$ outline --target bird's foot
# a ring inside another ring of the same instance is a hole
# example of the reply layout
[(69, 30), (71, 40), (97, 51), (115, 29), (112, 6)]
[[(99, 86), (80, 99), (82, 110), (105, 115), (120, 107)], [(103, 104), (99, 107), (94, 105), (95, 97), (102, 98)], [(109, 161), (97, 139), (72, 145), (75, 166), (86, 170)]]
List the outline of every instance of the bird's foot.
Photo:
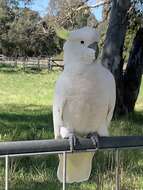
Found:
[(70, 151), (71, 149), (72, 153), (77, 143), (77, 138), (74, 133), (70, 133), (68, 138), (70, 146)]
[(70, 148), (71, 151), (73, 151), (77, 143), (77, 138), (72, 129), (68, 128), (62, 126), (60, 129), (60, 134), (62, 138), (67, 139), (69, 140)]
[(88, 136), (86, 137), (91, 139), (94, 146), (96, 146), (97, 149), (99, 146), (99, 134), (96, 132), (92, 132), (94, 133), (90, 133), (87, 135)]

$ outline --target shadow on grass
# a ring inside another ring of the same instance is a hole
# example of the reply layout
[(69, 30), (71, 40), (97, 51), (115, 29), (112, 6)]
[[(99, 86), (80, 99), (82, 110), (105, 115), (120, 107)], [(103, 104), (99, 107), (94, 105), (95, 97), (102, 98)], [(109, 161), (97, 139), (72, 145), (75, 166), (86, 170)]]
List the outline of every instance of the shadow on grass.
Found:
[(8, 189), (11, 190), (48, 190), (46, 189), (53, 190), (58, 190), (62, 189), (61, 186), (62, 185), (58, 185), (55, 183), (48, 183), (44, 182), (46, 183), (29, 183), (29, 185), (25, 184), (21, 184), (20, 186), (20, 184), (12, 188), (12, 187)]
[[(136, 111), (133, 113), (129, 115), (129, 120), (133, 122), (135, 124), (141, 125), (139, 126), (143, 128), (143, 110), (140, 111)], [(142, 135), (143, 135), (143, 134), (142, 133)]]
[(0, 69), (7, 68), (13, 68), (14, 66), (10, 64), (1, 63), (0, 65)]
[[(20, 66), (15, 67), (15, 66), (8, 64), (0, 64), (0, 73), (15, 74), (21, 72), (23, 72), (29, 74), (37, 74), (41, 73), (39, 74), (43, 73), (42, 70), (43, 69), (39, 69), (38, 67), (25, 67), (24, 69), (22, 65)], [(44, 71), (46, 71), (49, 69), (44, 69)]]
[(45, 138), (45, 139), (49, 138), (53, 138), (53, 129), (52, 112), (52, 108), (47, 106), (27, 105), (22, 105), (9, 104), (5, 105), (1, 105), (0, 112), (0, 126), (1, 130), (0, 132), (1, 136), (1, 140), (20, 140), (41, 139)]
[(21, 67), (3, 67), (1, 68), (0, 69), (0, 73), (13, 74), (19, 73), (20, 72), (24, 72), (28, 74), (37, 74), (41, 73), (41, 70), (29, 68), (30, 69), (26, 68), (28, 69), (24, 69)]
[(111, 135), (123, 136), (127, 135), (132, 136), (142, 136), (143, 134), (143, 111), (134, 111), (136, 112), (132, 113), (125, 117), (120, 118), (113, 120), (111, 125), (110, 130)]

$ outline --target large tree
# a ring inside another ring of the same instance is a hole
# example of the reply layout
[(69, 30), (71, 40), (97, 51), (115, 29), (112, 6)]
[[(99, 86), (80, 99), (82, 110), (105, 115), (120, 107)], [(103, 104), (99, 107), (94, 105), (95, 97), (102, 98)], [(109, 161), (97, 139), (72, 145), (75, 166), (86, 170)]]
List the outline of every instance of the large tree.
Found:
[[(133, 2), (132, 4), (130, 0), (123, 1), (125, 0), (112, 0), (112, 7), (110, 17), (109, 24), (104, 45), (102, 58), (102, 62), (113, 74), (115, 78), (116, 82), (117, 96), (116, 107), (115, 111), (117, 115), (125, 114), (134, 110), (135, 103), (139, 92), (141, 82), (141, 78), (142, 72), (141, 74), (143, 63), (143, 33), (141, 28), (137, 31), (129, 58), (127, 66), (125, 70), (123, 69), (125, 64), (123, 58), (124, 44), (127, 31), (129, 24), (129, 16), (135, 19), (135, 15), (142, 11), (140, 10), (136, 10), (134, 3), (138, 2)], [(130, 20), (132, 26), (136, 20)]]

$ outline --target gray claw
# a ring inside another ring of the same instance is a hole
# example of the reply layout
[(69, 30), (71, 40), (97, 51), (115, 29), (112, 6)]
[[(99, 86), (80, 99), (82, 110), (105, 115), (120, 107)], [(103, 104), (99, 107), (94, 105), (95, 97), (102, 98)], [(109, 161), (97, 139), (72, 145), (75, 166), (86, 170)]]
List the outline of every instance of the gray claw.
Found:
[(93, 145), (95, 145), (98, 149), (99, 143), (99, 136), (97, 132), (93, 132), (95, 133), (89, 133), (87, 136), (88, 139), (89, 137), (92, 141)]
[(70, 147), (71, 151), (73, 151), (75, 146), (76, 146), (77, 142), (77, 138), (74, 134), (70, 134), (68, 138), (69, 140)]

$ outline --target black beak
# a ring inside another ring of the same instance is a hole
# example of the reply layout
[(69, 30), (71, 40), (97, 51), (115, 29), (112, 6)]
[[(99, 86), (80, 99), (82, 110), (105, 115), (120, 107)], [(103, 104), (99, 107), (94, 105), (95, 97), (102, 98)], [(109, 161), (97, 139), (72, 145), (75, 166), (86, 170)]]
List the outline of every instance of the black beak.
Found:
[(96, 51), (98, 44), (97, 42), (94, 42), (87, 47), (90, 48)]

